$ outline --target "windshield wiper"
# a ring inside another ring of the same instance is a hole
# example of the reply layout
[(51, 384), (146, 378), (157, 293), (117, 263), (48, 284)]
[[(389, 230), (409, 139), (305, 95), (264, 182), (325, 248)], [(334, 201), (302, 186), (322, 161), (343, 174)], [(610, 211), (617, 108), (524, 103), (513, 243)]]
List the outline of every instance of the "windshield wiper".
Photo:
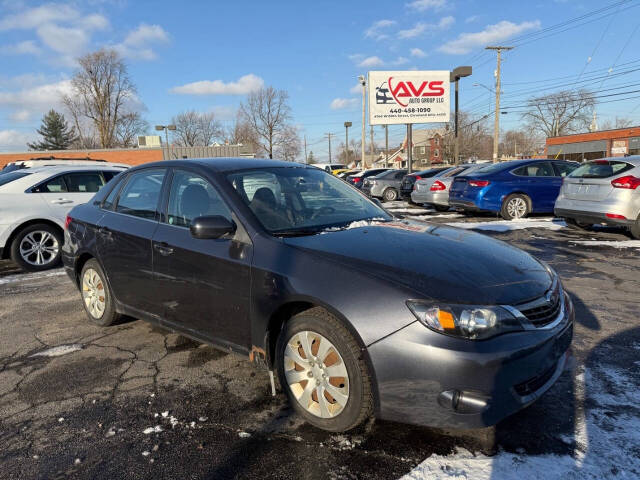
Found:
[(290, 229), (276, 230), (272, 232), (273, 235), (285, 237), (304, 236), (313, 235), (321, 232), (324, 228), (312, 227), (303, 227), (299, 228), (294, 228)]

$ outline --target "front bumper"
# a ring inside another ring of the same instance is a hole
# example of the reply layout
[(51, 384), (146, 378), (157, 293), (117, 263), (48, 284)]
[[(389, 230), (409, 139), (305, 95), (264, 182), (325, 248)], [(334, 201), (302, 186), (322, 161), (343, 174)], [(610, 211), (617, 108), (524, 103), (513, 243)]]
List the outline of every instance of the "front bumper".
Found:
[(376, 375), (379, 398), (379, 417), (386, 420), (445, 428), (480, 428), (490, 426), (534, 402), (554, 384), (564, 370), (573, 333), (574, 310), (570, 300), (565, 296), (565, 308), (562, 314), (563, 318), (551, 329), (539, 329), (502, 335), (488, 340), (475, 342), (442, 335), (431, 331), (417, 321), (392, 335), (368, 347)]

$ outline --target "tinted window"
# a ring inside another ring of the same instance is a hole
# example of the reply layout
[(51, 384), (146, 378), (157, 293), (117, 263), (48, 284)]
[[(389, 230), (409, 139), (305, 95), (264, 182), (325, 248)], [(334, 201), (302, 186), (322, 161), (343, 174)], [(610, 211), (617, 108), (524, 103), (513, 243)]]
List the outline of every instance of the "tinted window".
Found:
[(0, 186), (7, 184), (15, 180), (23, 177), (27, 175), (29, 175), (29, 173), (22, 172), (18, 171), (12, 171), (14, 172), (2, 173), (0, 176)]
[(564, 177), (568, 175), (575, 170), (578, 166), (577, 164), (556, 162), (558, 163), (553, 164), (558, 176)]
[(54, 193), (67, 192), (67, 187), (65, 183), (64, 179), (61, 174), (60, 176), (53, 178), (38, 186), (33, 189), (34, 192), (43, 193)]
[(100, 172), (79, 172), (77, 173), (72, 173), (64, 175), (64, 179), (67, 186), (68, 192), (75, 193), (96, 193), (104, 184), (103, 178)]
[(555, 172), (552, 167), (550, 163), (546, 162), (539, 162), (541, 163), (536, 163), (522, 166), (512, 171), (512, 173), (519, 176), (536, 177), (547, 177), (556, 176)]
[(111, 210), (115, 204), (115, 200), (122, 184), (123, 180), (121, 178), (115, 185), (110, 192), (102, 204), (102, 208), (109, 210)]
[(173, 225), (188, 227), (193, 219), (202, 216), (210, 216), (219, 215), (231, 220), (231, 213), (212, 185), (206, 180), (200, 176), (187, 171), (177, 170), (174, 174), (170, 191), (169, 200), (167, 222)]
[(623, 172), (632, 168), (633, 168), (633, 165), (623, 161), (617, 161), (597, 160), (599, 161), (590, 162), (580, 166), (572, 172), (569, 176), (575, 178), (606, 178)]
[(163, 180), (166, 173), (164, 169), (153, 169), (151, 170), (144, 170), (131, 175), (127, 183), (123, 188), (118, 198), (116, 209), (117, 212), (149, 219), (156, 219), (157, 206), (162, 187)]
[(103, 171), (102, 173), (106, 183), (107, 182), (108, 182), (113, 178), (121, 172), (117, 171)]

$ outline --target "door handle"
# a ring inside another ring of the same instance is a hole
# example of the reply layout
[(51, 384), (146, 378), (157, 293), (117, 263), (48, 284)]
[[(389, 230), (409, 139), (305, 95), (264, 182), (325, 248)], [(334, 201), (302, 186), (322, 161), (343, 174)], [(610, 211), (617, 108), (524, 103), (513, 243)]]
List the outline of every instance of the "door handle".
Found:
[(59, 205), (73, 203), (73, 200), (69, 200), (64, 198), (58, 198), (60, 199), (52, 200), (51, 203)]
[(154, 243), (154, 249), (160, 253), (161, 255), (166, 256), (170, 255), (173, 253), (174, 249), (171, 247), (165, 242), (160, 242), (158, 243)]

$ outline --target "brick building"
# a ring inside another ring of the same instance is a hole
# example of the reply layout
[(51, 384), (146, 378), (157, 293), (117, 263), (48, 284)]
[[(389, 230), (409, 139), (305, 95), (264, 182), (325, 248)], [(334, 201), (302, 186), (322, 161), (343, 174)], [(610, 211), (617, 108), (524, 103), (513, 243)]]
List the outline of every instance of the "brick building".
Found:
[(576, 161), (590, 160), (610, 156), (619, 156), (640, 154), (640, 127), (630, 127), (618, 129), (607, 130), (546, 138), (545, 154), (549, 157)]
[[(412, 157), (412, 165), (413, 169), (424, 167), (428, 165), (445, 163), (445, 150), (444, 141), (445, 129), (415, 129), (412, 133), (413, 152)], [(407, 140), (406, 135), (401, 146), (389, 156), (389, 165), (395, 168), (407, 168)], [(376, 166), (383, 166), (384, 159), (377, 161)]]
[(255, 153), (250, 147), (242, 145), (216, 145), (205, 147), (185, 147), (151, 148), (107, 149), (73, 150), (47, 151), (32, 151), (16, 153), (0, 153), (0, 169), (10, 162), (53, 156), (65, 158), (92, 159), (99, 159), (111, 162), (128, 164), (133, 166), (165, 159), (197, 158), (212, 157), (255, 157)]

